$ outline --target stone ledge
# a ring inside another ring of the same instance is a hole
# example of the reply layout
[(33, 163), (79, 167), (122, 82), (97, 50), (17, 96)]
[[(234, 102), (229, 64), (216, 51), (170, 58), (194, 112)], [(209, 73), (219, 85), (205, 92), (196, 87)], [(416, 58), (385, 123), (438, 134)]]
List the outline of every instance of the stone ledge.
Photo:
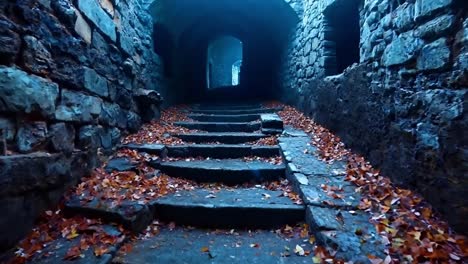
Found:
[(0, 174), (0, 197), (11, 195), (16, 195), (32, 191), (45, 190), (58, 186), (69, 180), (70, 164), (70, 160), (67, 160), (64, 156), (59, 154), (37, 153), (32, 154), (8, 156), (0, 156), (0, 167), (2, 168)]
[(315, 232), (318, 242), (326, 246), (337, 250), (336, 258), (354, 261), (359, 263), (366, 258), (365, 264), (368, 261), (366, 256), (370, 254), (375, 256), (384, 257), (384, 252), (385, 246), (380, 239), (374, 226), (370, 223), (368, 214), (362, 211), (347, 211), (338, 209), (334, 209), (309, 206), (306, 211), (306, 222), (310, 225), (311, 231)]
[(147, 205), (143, 205), (136, 202), (126, 201), (121, 204), (114, 207), (107, 201), (102, 201), (98, 198), (94, 198), (90, 201), (84, 201), (79, 197), (75, 196), (65, 203), (65, 212), (70, 215), (82, 215), (86, 217), (96, 219), (100, 218), (106, 221), (121, 224), (126, 228), (133, 232), (137, 233), (143, 231), (153, 220), (153, 215), (150, 209)]
[[(4, 216), (0, 218), (0, 251), (7, 250), (30, 231), (37, 217), (45, 210), (53, 207), (57, 205), (66, 189), (70, 186), (76, 184), (80, 178), (86, 175), (90, 170), (96, 166), (96, 156), (91, 152), (75, 152), (69, 158), (59, 154), (37, 153), (24, 155), (6, 156), (0, 157), (0, 211), (5, 212)], [(17, 220), (22, 218), (22, 222)]]

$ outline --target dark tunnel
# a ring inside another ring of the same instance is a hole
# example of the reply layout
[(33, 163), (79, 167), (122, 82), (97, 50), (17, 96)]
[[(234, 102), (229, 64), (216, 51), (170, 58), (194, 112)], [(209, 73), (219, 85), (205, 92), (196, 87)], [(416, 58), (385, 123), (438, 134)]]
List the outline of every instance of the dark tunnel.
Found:
[[(153, 16), (157, 22), (156, 27), (165, 29), (160, 34), (165, 43), (174, 43), (171, 50), (163, 44), (159, 48), (163, 53), (164, 67), (172, 67), (164, 71), (175, 75), (173, 89), (177, 90), (179, 102), (188, 103), (215, 99), (220, 100), (238, 100), (271, 99), (278, 84), (278, 77), (281, 55), (287, 43), (289, 34), (298, 20), (297, 14), (288, 4), (281, 0), (261, 1), (246, 1), (241, 4), (237, 1), (232, 0), (212, 2), (207, 0), (201, 1), (182, 0), (184, 1), (157, 1), (153, 6)], [(239, 77), (240, 85), (233, 87), (229, 86), (216, 89), (208, 89), (207, 65), (208, 48), (212, 42), (221, 36), (231, 36), (240, 40), (243, 45), (243, 53), (242, 70)], [(166, 63), (168, 57), (172, 57), (172, 63)]]

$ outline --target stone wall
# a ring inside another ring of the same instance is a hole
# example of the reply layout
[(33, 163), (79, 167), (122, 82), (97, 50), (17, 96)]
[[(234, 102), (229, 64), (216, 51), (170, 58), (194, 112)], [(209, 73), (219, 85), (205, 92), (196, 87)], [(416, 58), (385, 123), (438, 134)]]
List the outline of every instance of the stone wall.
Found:
[(153, 52), (152, 28), (153, 24), (151, 16), (140, 5), (138, 1), (124, 0), (59, 0), (55, 1), (41, 0), (7, 0), (0, 3), (0, 125), (2, 146), (0, 156), (0, 210), (5, 214), (0, 221), (0, 250), (8, 248), (29, 231), (34, 221), (41, 212), (57, 203), (65, 188), (75, 183), (96, 164), (96, 149), (109, 150), (119, 142), (121, 136), (129, 131), (136, 131), (143, 122), (159, 116), (160, 97), (156, 91), (166, 92), (165, 81), (162, 76), (159, 57)]
[(324, 22), (324, 13), (328, 8), (339, 7), (343, 0), (323, 0), (319, 1), (303, 0), (304, 14), (295, 31), (291, 33), (290, 44), (283, 55), (283, 68), (280, 74), (281, 95), (284, 100), (296, 105), (319, 122), (339, 134), (348, 146), (366, 156), (397, 184), (417, 190), (447, 219), (452, 226), (462, 232), (468, 232), (465, 220), (468, 216), (468, 199), (465, 192), (468, 187), (467, 168), (468, 153), (466, 132), (468, 126), (466, 117), (468, 77), (468, 23), (466, 2), (453, 0), (415, 0), (401, 1), (375, 0), (357, 1), (360, 18), (360, 62), (345, 70), (343, 74), (327, 77), (324, 70), (327, 58), (326, 45), (334, 45), (324, 40), (328, 30)]

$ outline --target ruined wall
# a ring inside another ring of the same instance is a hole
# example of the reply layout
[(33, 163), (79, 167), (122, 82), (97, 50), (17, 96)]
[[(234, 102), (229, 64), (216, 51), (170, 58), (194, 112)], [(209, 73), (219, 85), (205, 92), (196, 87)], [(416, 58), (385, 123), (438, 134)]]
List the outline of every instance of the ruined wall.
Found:
[(327, 60), (326, 45), (334, 45), (325, 41), (324, 12), (329, 8), (341, 7), (341, 0), (325, 0), (317, 1), (303, 0), (304, 12), (302, 20), (297, 26), (297, 30), (291, 34), (291, 43), (284, 54), (281, 87), (282, 98), (288, 102), (296, 105), (319, 122), (339, 134), (348, 146), (364, 155), (396, 183), (417, 190), (459, 231), (468, 232), (465, 220), (468, 216), (468, 199), (465, 192), (468, 187), (467, 168), (468, 153), (466, 132), (468, 127), (466, 118), (468, 77), (468, 24), (466, 4), (463, 0), (412, 0), (404, 1), (374, 0), (358, 1), (360, 18), (360, 62), (339, 75), (326, 77), (324, 69)]
[(144, 89), (165, 92), (159, 57), (153, 52), (152, 31), (152, 19), (137, 1), (123, 0), (119, 1), (101, 0), (59, 0), (55, 1), (39, 0), (6, 0), (0, 2), (0, 125), (7, 147), (7, 153), (2, 147), (0, 155), (0, 209), (4, 214), (0, 221), (0, 250), (6, 249), (29, 231), (33, 222), (41, 212), (57, 203), (65, 188), (74, 183), (94, 166), (97, 148), (108, 150), (118, 143), (122, 134), (137, 130), (143, 121), (159, 117), (159, 98), (155, 92), (150, 99)]

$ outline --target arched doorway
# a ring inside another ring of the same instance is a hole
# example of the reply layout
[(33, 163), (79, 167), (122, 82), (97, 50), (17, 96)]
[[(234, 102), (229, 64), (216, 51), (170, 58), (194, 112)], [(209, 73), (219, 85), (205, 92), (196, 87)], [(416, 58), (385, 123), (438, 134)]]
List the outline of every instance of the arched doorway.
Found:
[(240, 85), (240, 76), (243, 54), (243, 44), (241, 40), (231, 36), (222, 36), (217, 38), (209, 44), (208, 48), (206, 69), (207, 83), (208, 89), (212, 89), (222, 87)]

